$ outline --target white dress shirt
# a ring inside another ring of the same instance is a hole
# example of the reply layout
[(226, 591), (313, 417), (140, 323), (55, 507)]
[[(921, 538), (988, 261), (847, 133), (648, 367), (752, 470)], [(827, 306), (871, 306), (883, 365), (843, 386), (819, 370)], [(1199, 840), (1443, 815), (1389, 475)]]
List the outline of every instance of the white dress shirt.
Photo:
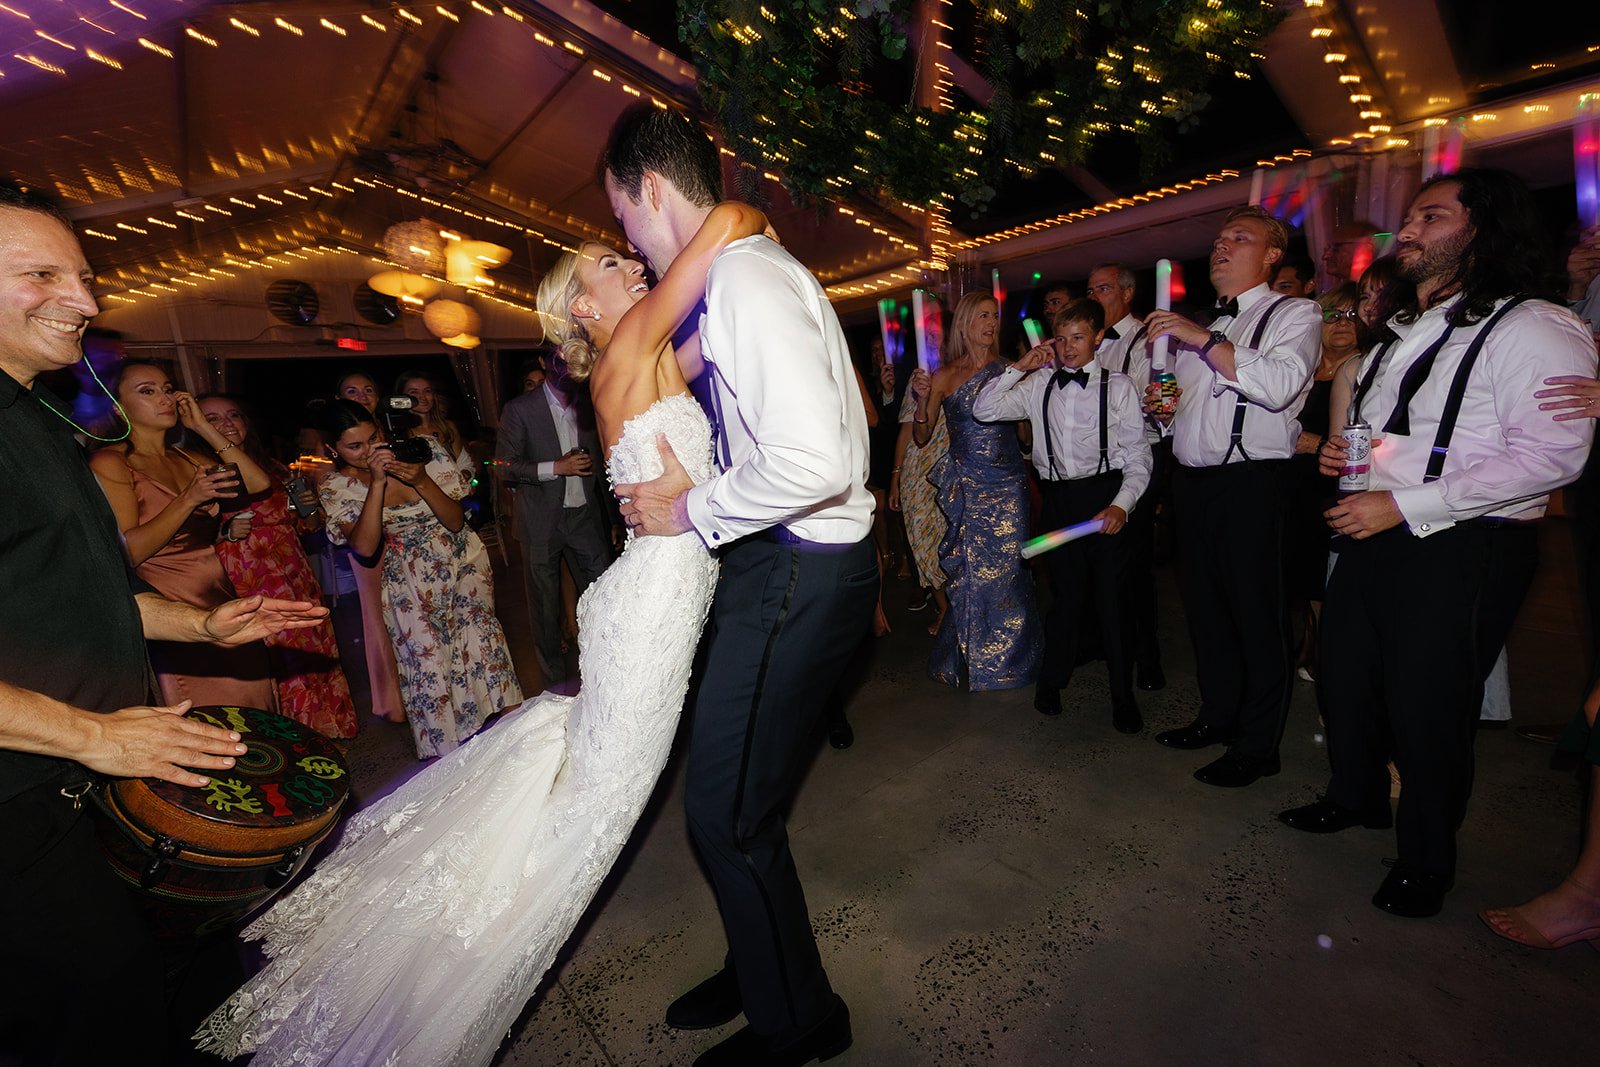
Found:
[[(1246, 460), (1239, 450), (1227, 458), (1237, 398), (1247, 399), (1241, 446), (1251, 460), (1292, 458), (1300, 429), (1297, 416), (1305, 401), (1321, 348), (1321, 312), (1315, 301), (1303, 298), (1283, 298), (1262, 283), (1239, 295), (1240, 316), (1219, 318), (1212, 328), (1222, 330), (1234, 345), (1237, 382), (1224, 379), (1198, 353), (1199, 346), (1173, 343), (1168, 355), (1182, 393), (1171, 426), (1175, 458), (1186, 467), (1205, 467)], [(1259, 348), (1248, 346), (1258, 322), (1279, 299), (1285, 300), (1272, 315)]]
[(1527, 521), (1544, 516), (1550, 491), (1574, 481), (1583, 468), (1594, 431), (1593, 418), (1556, 422), (1534, 396), (1546, 377), (1558, 375), (1596, 376), (1596, 344), (1584, 323), (1572, 311), (1544, 301), (1523, 302), (1495, 324), (1469, 378), (1440, 479), (1424, 485), (1424, 477), (1448, 393), (1462, 358), (1485, 321), (1457, 328), (1436, 357), (1431, 372), (1409, 406), (1410, 434), (1384, 434), (1384, 428), (1396, 408), (1406, 371), (1442, 335), (1453, 300), (1427, 310), (1413, 324), (1390, 323), (1402, 339), (1391, 349), (1377, 383), (1363, 402), (1362, 413), (1373, 426), (1372, 490), (1389, 490), (1412, 533), (1422, 538), (1468, 519), (1484, 516)]
[(1142, 321), (1129, 313), (1118, 322), (1108, 326), (1105, 335), (1096, 350), (1094, 358), (1096, 363), (1112, 371), (1125, 374), (1142, 389), (1150, 380), (1150, 358), (1147, 344), (1148, 334), (1138, 339), (1138, 344), (1134, 346), (1134, 339), (1142, 327)]
[[(1127, 374), (1141, 394), (1152, 378), (1148, 331), (1140, 335), (1144, 323), (1130, 313), (1109, 328), (1095, 354), (1095, 363), (1112, 371)], [(1153, 445), (1159, 442), (1167, 431), (1159, 421), (1147, 416), (1144, 420), (1147, 440)], [(1114, 339), (1109, 335), (1113, 331), (1118, 335)]]
[[(575, 407), (569, 403), (564, 405), (558, 398), (556, 390), (547, 386), (544, 391), (561, 451), (564, 456), (578, 446), (580, 441)], [(555, 472), (555, 461), (543, 461), (538, 464), (537, 472), (539, 481), (546, 482), (564, 477), (563, 496), (563, 507), (568, 508), (584, 507), (587, 503), (581, 476), (562, 476)]]
[[(987, 422), (1029, 419), (1033, 433), (1032, 461), (1041, 478), (1077, 479), (1097, 474), (1100, 464), (1100, 368), (1092, 361), (1086, 368), (1089, 378), (1085, 387), (1072, 382), (1056, 388), (1052, 382), (1055, 364), (1026, 374), (1010, 366), (981, 389), (974, 402), (974, 418)], [(1111, 469), (1122, 471), (1122, 483), (1112, 503), (1129, 515), (1148, 486), (1153, 464), (1151, 449), (1145, 433), (1140, 390), (1128, 376), (1113, 371), (1107, 384), (1107, 456)], [(1044, 424), (1044, 396), (1051, 388), (1048, 429)], [(1055, 474), (1050, 471), (1052, 453), (1055, 463)]]
[(727, 444), (726, 468), (717, 477), (690, 490), (686, 502), (691, 523), (709, 547), (715, 547), (780, 524), (797, 537), (820, 543), (851, 544), (870, 532), (873, 500), (865, 485), (868, 469), (868, 435), (863, 402), (845, 339), (832, 306), (815, 278), (782, 247), (762, 235), (733, 242), (715, 260), (707, 277), (707, 311), (701, 318), (701, 351), (713, 376), (711, 394)]

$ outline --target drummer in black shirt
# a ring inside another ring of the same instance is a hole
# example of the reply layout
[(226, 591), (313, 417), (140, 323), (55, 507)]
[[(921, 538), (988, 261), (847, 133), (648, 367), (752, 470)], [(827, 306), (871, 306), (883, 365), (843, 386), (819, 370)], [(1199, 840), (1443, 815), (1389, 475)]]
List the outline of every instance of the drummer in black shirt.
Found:
[(159, 1063), (168, 1057), (161, 963), (125, 891), (99, 852), (82, 807), (91, 774), (157, 778), (198, 788), (208, 782), (202, 771), (225, 769), (245, 750), (238, 734), (180, 717), (187, 706), (151, 707), (145, 639), (243, 644), (286, 628), (319, 625), (327, 610), (307, 603), (245, 598), (208, 611), (166, 600), (146, 587), (126, 564), (113, 516), (62, 413), (68, 409), (35, 379), (79, 361), (82, 328), (99, 311), (90, 289), (94, 277), (64, 215), (50, 201), (0, 180), (0, 502), (0, 747), (0, 957), (8, 993), (0, 999), (0, 1063)]

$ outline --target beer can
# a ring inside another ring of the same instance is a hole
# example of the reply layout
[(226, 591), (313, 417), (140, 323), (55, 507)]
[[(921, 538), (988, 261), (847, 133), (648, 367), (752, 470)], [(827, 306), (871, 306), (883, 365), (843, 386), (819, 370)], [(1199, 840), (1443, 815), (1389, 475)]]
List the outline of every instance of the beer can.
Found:
[(1370, 487), (1372, 430), (1370, 424), (1358, 420), (1345, 426), (1341, 434), (1347, 442), (1347, 452), (1339, 480), (1339, 491), (1344, 492), (1366, 492)]
[(1158, 412), (1162, 414), (1171, 414), (1175, 411), (1178, 401), (1178, 388), (1176, 376), (1170, 371), (1161, 371), (1154, 377), (1159, 389), (1160, 402)]

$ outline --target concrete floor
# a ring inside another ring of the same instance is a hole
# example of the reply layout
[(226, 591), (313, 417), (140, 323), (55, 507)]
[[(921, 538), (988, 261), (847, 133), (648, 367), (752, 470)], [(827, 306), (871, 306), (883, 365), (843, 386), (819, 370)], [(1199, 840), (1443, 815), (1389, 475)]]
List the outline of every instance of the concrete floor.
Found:
[[(1461, 873), (1441, 917), (1424, 921), (1393, 919), (1368, 904), (1394, 852), (1392, 832), (1359, 830), (1318, 838), (1283, 828), (1274, 813), (1317, 797), (1327, 774), (1311, 685), (1297, 684), (1279, 775), (1237, 792), (1203, 787), (1189, 776), (1210, 754), (1168, 751), (1152, 742), (1154, 732), (1191, 721), (1199, 701), (1172, 575), (1163, 572), (1167, 689), (1140, 696), (1148, 728), (1132, 738), (1111, 730), (1103, 664), (1081, 668), (1057, 720), (1037, 715), (1026, 691), (971, 696), (926, 679), (926, 617), (905, 612), (910, 583), (890, 582), (886, 597), (895, 631), (866, 652), (850, 710), (857, 743), (841, 753), (821, 744), (794, 806), (789, 829), (830, 980), (850, 1005), (856, 1043), (836, 1064), (1350, 1064), (1579, 1063), (1600, 1004), (1600, 956), (1583, 945), (1543, 954), (1494, 939), (1474, 916), (1479, 908), (1521, 901), (1561, 879), (1576, 852), (1577, 794), (1572, 773), (1549, 769), (1551, 751), (1503, 730), (1480, 733), (1477, 789), (1461, 840)], [(672, 762), (625, 857), (500, 1053), (500, 1064), (682, 1064), (731, 1030), (679, 1034), (660, 1022), (666, 1003), (719, 966), (725, 946), (710, 892), (692, 855), (681, 811), (681, 766)], [(1513, 711), (1522, 724), (1566, 719), (1584, 681), (1568, 529), (1553, 519), (1538, 580), (1511, 644)], [(351, 750), (358, 798), (379, 796), (415, 769), (404, 727), (367, 721)], [(534, 677), (515, 556), (497, 589), (520, 671)]]

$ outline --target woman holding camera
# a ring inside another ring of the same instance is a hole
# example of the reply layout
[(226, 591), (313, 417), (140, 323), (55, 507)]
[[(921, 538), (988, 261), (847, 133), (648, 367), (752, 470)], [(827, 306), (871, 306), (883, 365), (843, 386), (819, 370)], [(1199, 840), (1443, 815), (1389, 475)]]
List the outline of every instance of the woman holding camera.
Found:
[[(323, 595), (298, 537), (302, 522), (308, 531), (321, 527), (321, 514), (313, 491), (303, 505), (291, 499), (287, 486), (294, 480), (290, 470), (268, 456), (254, 432), (241, 402), (236, 397), (214, 394), (199, 398), (200, 409), (208, 423), (233, 446), (263, 469), (271, 482), (265, 490), (236, 498), (223, 508), (223, 533), (215, 548), (229, 579), (240, 596), (255, 595), (316, 603)], [(285, 630), (266, 639), (268, 661), (277, 687), (281, 713), (331, 738), (348, 739), (357, 733), (357, 718), (349, 684), (340, 665), (338, 644), (330, 627)]]
[[(409, 439), (391, 447), (384, 443), (373, 415), (354, 401), (334, 400), (323, 409), (323, 434), (337, 466), (320, 487), (330, 540), (349, 544), (360, 557), (373, 558), (382, 550), (382, 600), (386, 623), (400, 670), (402, 699), (420, 759), (452, 751), (503, 708), (523, 701), (501, 626), (494, 614), (491, 569), (484, 544), (467, 526), (459, 500), (469, 492), (470, 482), (431, 437)], [(407, 446), (419, 449), (419, 456), (408, 455)]]
[[(268, 488), (269, 479), (260, 466), (208, 423), (191, 394), (176, 390), (164, 366), (148, 360), (124, 359), (108, 387), (128, 420), (128, 439), (95, 452), (89, 463), (112, 508), (138, 575), (163, 596), (204, 608), (214, 607), (236, 597), (213, 545), (221, 535), (220, 503)], [(223, 704), (278, 710), (263, 644), (257, 642), (236, 648), (156, 641), (149, 646), (164, 704), (190, 699), (197, 705)], [(168, 444), (168, 435), (180, 424), (205, 447), (192, 450)]]

